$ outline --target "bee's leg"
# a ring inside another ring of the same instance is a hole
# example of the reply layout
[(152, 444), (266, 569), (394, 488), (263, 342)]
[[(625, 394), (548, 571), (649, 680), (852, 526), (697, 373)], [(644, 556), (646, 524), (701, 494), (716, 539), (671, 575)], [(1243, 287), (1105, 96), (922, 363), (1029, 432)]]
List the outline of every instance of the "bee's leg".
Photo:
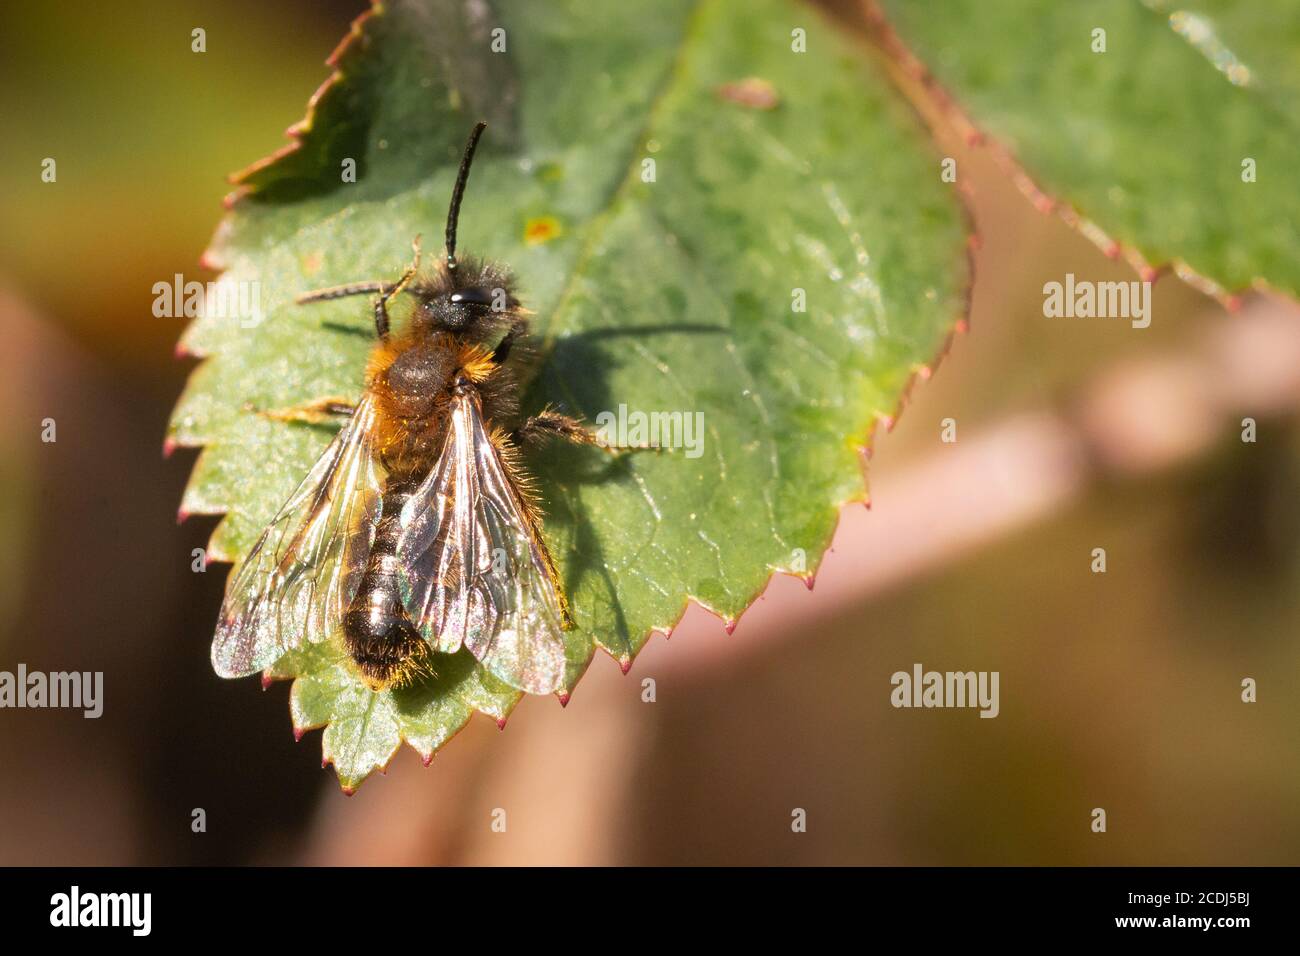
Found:
[(528, 418), (516, 429), (512, 436), (518, 444), (537, 446), (550, 439), (561, 439), (576, 444), (597, 446), (614, 456), (627, 451), (642, 450), (664, 451), (669, 449), (645, 444), (613, 445), (603, 441), (598, 431), (590, 429), (584, 422), (547, 407), (538, 414)]
[(314, 400), (304, 404), (282, 409), (260, 409), (249, 404), (244, 406), (246, 411), (254, 412), (272, 420), (310, 424), (323, 424), (338, 418), (350, 417), (356, 407), (345, 397), (335, 397), (331, 396)]
[(387, 302), (405, 287), (418, 271), (420, 259), (420, 236), (416, 235), (412, 243), (413, 260), (397, 282), (365, 281), (321, 289), (301, 294), (294, 299), (297, 304), (302, 304), (364, 294), (378, 294), (374, 304), (374, 317), (377, 336), (382, 339), (387, 337), (390, 324), (387, 309)]
[(366, 281), (311, 291), (295, 297), (296, 304), (303, 304), (357, 295), (378, 293), (373, 308), (377, 336), (382, 339), (386, 337), (389, 329), (389, 319), (386, 306), (389, 299), (401, 290), (403, 283), (409, 279), (409, 272), (397, 283), (387, 283), (380, 281)]
[(548, 440), (555, 439), (563, 439), (576, 444), (598, 445), (598, 438), (583, 422), (548, 408), (524, 421), (515, 431), (513, 436), (519, 444), (539, 445)]
[(310, 291), (297, 295), (294, 300), (296, 304), (303, 304), (365, 294), (383, 293), (390, 285), (381, 281), (362, 281), (353, 283)]
[(386, 307), (389, 295), (385, 294), (375, 298), (373, 309), (376, 334), (379, 339), (386, 339), (389, 331), (390, 322)]
[(527, 317), (516, 315), (513, 320), (510, 328), (494, 350), (491, 358), (496, 365), (505, 364), (515, 340), (521, 336), (526, 335), (528, 330), (528, 322)]
[(405, 288), (418, 271), (421, 253), (420, 242), (420, 236), (418, 235), (412, 240), (413, 260), (396, 283), (383, 291), (377, 298), (374, 305), (374, 316), (377, 336), (381, 339), (386, 339), (389, 331), (389, 317), (387, 311), (387, 304), (390, 299)]

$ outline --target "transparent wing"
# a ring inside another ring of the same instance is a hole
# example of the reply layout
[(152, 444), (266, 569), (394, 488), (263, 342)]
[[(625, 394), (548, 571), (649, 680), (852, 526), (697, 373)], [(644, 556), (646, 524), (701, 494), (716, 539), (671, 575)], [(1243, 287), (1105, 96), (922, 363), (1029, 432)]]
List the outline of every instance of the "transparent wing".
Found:
[(305, 643), (323, 641), (339, 623), (356, 589), (373, 541), (382, 489), (382, 475), (372, 453), (374, 404), (365, 397), (261, 536), (229, 582), (211, 651), (214, 670), (223, 677), (241, 677), (266, 668), (288, 651)]
[(402, 530), (397, 549), (407, 612), (434, 649), (448, 654), (465, 645), (490, 672), (512, 686), (529, 693), (549, 694), (561, 687), (565, 669), (564, 626), (565, 616), (549, 559), (509, 469), (486, 432), (476, 394), (470, 393), (454, 397), (446, 442), (438, 463), (409, 499), (401, 515)]

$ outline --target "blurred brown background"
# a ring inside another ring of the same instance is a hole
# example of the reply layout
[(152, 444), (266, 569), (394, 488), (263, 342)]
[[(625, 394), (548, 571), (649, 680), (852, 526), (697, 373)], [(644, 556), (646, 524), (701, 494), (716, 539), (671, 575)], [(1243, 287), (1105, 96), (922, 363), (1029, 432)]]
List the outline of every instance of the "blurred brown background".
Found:
[[(206, 656), (226, 568), (191, 573), (191, 549), (205, 545), (211, 521), (172, 519), (193, 455), (160, 456), (165, 419), (191, 365), (171, 357), (180, 322), (151, 316), (152, 284), (178, 273), (203, 281), (197, 261), (221, 213), (224, 174), (273, 149), (326, 72), (321, 63), (362, 3), (9, 4), (0, 13), (0, 171), (0, 319), (0, 669), (104, 670), (105, 716), (91, 721), (72, 711), (0, 710), (0, 863), (592, 863), (1157, 864), (1300, 863), (1300, 711), (1296, 669), (1300, 318), (1291, 304), (1254, 296), (1234, 315), (1168, 275), (1156, 284), (1149, 330), (1114, 320), (1045, 320), (1041, 286), (1065, 277), (1124, 281), (1135, 276), (1055, 218), (1038, 214), (987, 155), (940, 131), (940, 154), (956, 157), (981, 233), (971, 326), (878, 444), (871, 466), (872, 510), (850, 505), (813, 591), (780, 577), (729, 637), (715, 619), (693, 608), (670, 641), (654, 637), (627, 677), (601, 655), (564, 711), (551, 699), (526, 700), (503, 731), (480, 716), (425, 769), (409, 749), (349, 800), (319, 763), (319, 735), (292, 741), (285, 686), (217, 680)], [(972, 710), (893, 710), (888, 677), (918, 661), (930, 669), (1001, 671), (1001, 716), (981, 721)], [(40, 183), (43, 157), (58, 158), (58, 184)], [(1259, 441), (1239, 441), (1244, 416), (1259, 419)], [(1240, 702), (1243, 677), (1259, 681), (1259, 703)], [(1108, 833), (1090, 832), (1091, 808), (1107, 809)], [(193, 27), (207, 29), (207, 54), (189, 52)], [(1107, 574), (1089, 572), (1094, 547), (1107, 548)], [(958, 442), (940, 442), (940, 422), (957, 419)], [(493, 808), (508, 810), (508, 832), (491, 832)], [(39, 441), (45, 417), (57, 420), (58, 442)], [(807, 833), (791, 832), (793, 809), (807, 810)], [(195, 807), (207, 811), (207, 833), (190, 831)], [(643, 678), (656, 679), (656, 702), (641, 702)]]

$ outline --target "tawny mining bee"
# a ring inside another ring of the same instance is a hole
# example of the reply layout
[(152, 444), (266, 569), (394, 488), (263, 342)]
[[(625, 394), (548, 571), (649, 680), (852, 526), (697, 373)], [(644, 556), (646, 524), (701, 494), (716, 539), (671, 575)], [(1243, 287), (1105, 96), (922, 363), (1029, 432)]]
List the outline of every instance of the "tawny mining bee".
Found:
[[(365, 390), (356, 405), (326, 400), (281, 415), (343, 417), (341, 429), (234, 572), (229, 583), (212, 647), (213, 668), (224, 677), (244, 676), (266, 668), (291, 649), (337, 635), (362, 678), (373, 690), (402, 685), (433, 669), (432, 655), (467, 648), (492, 674), (523, 691), (544, 695), (561, 687), (566, 665), (563, 631), (574, 626), (555, 564), (542, 538), (535, 491), (521, 461), (519, 448), (554, 437), (591, 445), (597, 440), (583, 423), (551, 409), (520, 418), (518, 346), (528, 329), (527, 312), (519, 304), (506, 268), (456, 253), (456, 224), (471, 164), (484, 124), (478, 123), (469, 138), (454, 186), (447, 219), (445, 258), (422, 272), (417, 239), (413, 263), (396, 281), (359, 282), (300, 295), (299, 304), (370, 293), (377, 340), (365, 373)], [(390, 331), (388, 303), (401, 293), (415, 300), (411, 318)]]

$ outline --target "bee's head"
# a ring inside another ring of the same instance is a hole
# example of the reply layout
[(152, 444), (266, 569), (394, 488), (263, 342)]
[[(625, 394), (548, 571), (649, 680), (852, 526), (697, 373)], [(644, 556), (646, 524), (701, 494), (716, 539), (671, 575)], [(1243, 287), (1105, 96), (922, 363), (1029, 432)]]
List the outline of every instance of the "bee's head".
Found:
[(519, 303), (512, 292), (509, 277), (504, 271), (468, 260), (461, 263), (454, 273), (443, 269), (431, 284), (411, 290), (418, 300), (415, 319), (432, 329), (456, 332), (470, 332), (498, 325), (519, 309)]
[(486, 124), (480, 121), (474, 128), (467, 143), (453, 190), (446, 227), (446, 257), (435, 277), (426, 284), (414, 284), (409, 290), (419, 299), (415, 319), (435, 330), (469, 332), (497, 325), (520, 307), (510, 290), (510, 277), (504, 270), (472, 258), (458, 259), (456, 255), (456, 240), (459, 212), (476, 146)]

